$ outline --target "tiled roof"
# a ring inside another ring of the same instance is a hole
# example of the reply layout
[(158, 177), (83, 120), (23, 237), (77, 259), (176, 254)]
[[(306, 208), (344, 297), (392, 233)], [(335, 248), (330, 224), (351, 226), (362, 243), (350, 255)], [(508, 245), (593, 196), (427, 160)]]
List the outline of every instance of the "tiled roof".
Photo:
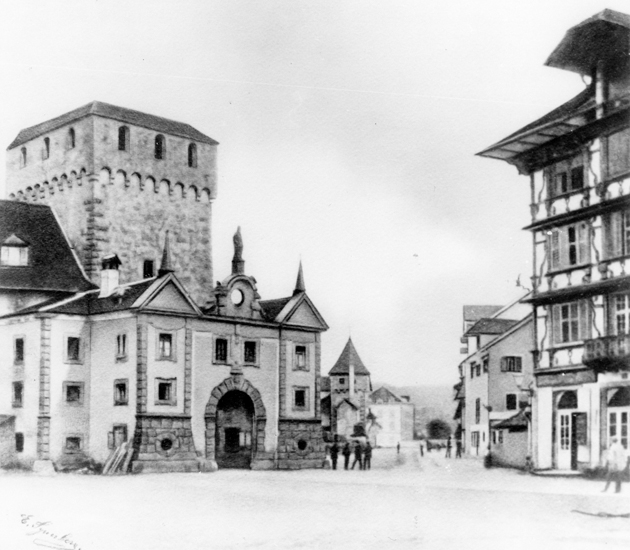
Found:
[(291, 296), (286, 298), (274, 299), (261, 301), (259, 302), (262, 308), (263, 314), (266, 320), (272, 321), (276, 319), (276, 318), (285, 306), (291, 299)]
[(492, 428), (495, 429), (522, 428), (526, 428), (528, 424), (527, 418), (524, 411), (522, 410), (515, 415), (507, 419), (492, 424)]
[(478, 321), (465, 333), (465, 336), (486, 335), (496, 335), (501, 334), (508, 330), (520, 322), (518, 320), (500, 319), (491, 319), (485, 318)]
[(85, 277), (73, 253), (67, 240), (50, 207), (43, 205), (11, 201), (0, 200), (0, 245), (14, 235), (29, 246), (29, 266), (0, 266), (0, 289), (53, 291), (66, 292), (81, 292), (95, 287)]
[(385, 387), (381, 387), (370, 395), (370, 399), (372, 403), (376, 403), (379, 399), (386, 403), (395, 402), (403, 402), (403, 400), (397, 396), (391, 391)]
[(95, 115), (169, 134), (190, 139), (195, 141), (215, 145), (219, 143), (188, 124), (141, 112), (97, 101), (94, 101), (88, 104), (55, 118), (19, 131), (17, 136), (9, 146), (8, 150), (12, 149), (39, 136), (52, 131), (87, 116)]
[(478, 320), (482, 318), (490, 317), (499, 311), (503, 306), (485, 305), (463, 305), (463, 311), (464, 321), (474, 321)]
[(358, 354), (353, 344), (351, 339), (349, 339), (340, 356), (334, 366), (329, 372), (329, 375), (338, 375), (349, 374), (350, 370), (350, 364), (354, 364), (354, 369), (355, 375), (370, 375), (370, 374)]

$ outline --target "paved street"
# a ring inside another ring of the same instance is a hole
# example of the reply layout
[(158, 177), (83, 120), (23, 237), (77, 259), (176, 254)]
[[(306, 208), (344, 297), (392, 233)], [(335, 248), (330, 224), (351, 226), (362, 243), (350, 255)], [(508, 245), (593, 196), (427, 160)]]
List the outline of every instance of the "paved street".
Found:
[(602, 483), (578, 479), (533, 477), (516, 471), (497, 469), (485, 470), (477, 459), (444, 459), (443, 451), (428, 453), (421, 459), (415, 446), (402, 448), (399, 456), (395, 450), (377, 449), (374, 454), (372, 471), (311, 471), (283, 472), (221, 471), (214, 474), (181, 474), (114, 477), (63, 475), (48, 478), (22, 474), (3, 474), (0, 479), (3, 497), (0, 506), (0, 548), (20, 550), (47, 547), (89, 550), (132, 549), (280, 549), (287, 548), (342, 549), (413, 548), (432, 549), (469, 548), (492, 549), (598, 549), (627, 548), (630, 541), (630, 518), (596, 517), (575, 512), (630, 514), (630, 487), (624, 487), (625, 495), (601, 494)]

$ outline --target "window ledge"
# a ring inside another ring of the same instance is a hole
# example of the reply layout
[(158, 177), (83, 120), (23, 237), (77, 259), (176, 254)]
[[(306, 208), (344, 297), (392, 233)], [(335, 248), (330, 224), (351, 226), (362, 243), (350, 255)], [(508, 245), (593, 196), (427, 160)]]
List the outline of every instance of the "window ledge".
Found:
[(16, 402), (12, 403), (12, 408), (23, 408), (23, 403), (19, 403)]
[(548, 196), (545, 200), (550, 201), (566, 199), (570, 197), (578, 194), (582, 194), (586, 191), (589, 191), (595, 188), (591, 186), (587, 186), (589, 187), (584, 187), (577, 189), (572, 190), (564, 193), (552, 196)]
[(566, 273), (577, 270), (591, 268), (593, 264), (589, 262), (589, 263), (576, 264), (571, 266), (553, 270), (554, 271), (547, 271), (546, 276), (553, 276)]
[(127, 362), (129, 359), (128, 355), (124, 355), (120, 356), (117, 356), (116, 358), (116, 362), (119, 363)]
[(128, 402), (116, 402), (115, 401), (114, 406), (128, 406)]
[(155, 401), (155, 406), (176, 406), (177, 404), (177, 402), (157, 401)]

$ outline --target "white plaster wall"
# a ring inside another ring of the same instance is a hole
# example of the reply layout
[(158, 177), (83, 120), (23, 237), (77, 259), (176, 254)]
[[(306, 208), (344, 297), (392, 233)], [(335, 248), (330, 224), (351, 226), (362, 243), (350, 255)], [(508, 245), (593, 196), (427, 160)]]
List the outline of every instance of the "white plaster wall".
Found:
[(536, 402), (536, 425), (537, 432), (533, 435), (537, 445), (537, 460), (536, 467), (540, 469), (547, 469), (552, 468), (552, 452), (553, 442), (552, 438), (553, 406), (552, 397), (553, 388), (549, 387), (543, 387), (536, 390), (535, 402)]

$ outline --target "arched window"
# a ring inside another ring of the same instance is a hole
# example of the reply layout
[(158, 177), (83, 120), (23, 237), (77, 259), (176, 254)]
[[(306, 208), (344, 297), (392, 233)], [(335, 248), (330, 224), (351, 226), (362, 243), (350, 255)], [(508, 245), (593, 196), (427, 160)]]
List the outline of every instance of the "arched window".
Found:
[(165, 159), (166, 149), (165, 139), (163, 135), (160, 134), (155, 137), (155, 146), (154, 155), (156, 159)]
[(50, 140), (48, 137), (44, 138), (44, 144), (43, 157), (44, 159), (48, 159), (50, 155)]
[(27, 163), (27, 149), (24, 147), (22, 147), (21, 150), (20, 163), (21, 167), (25, 167)]
[(197, 151), (196, 144), (192, 143), (188, 145), (188, 166), (191, 167), (197, 167)]
[(118, 150), (123, 151), (128, 150), (129, 144), (129, 128), (125, 126), (120, 126), (118, 132)]
[(0, 265), (5, 266), (29, 266), (29, 247), (27, 243), (14, 234), (13, 234), (2, 243), (0, 257)]
[(557, 408), (560, 409), (573, 409), (577, 408), (578, 403), (577, 402), (577, 391), (565, 391), (561, 396)]
[(68, 149), (73, 149), (75, 146), (75, 130), (71, 127), (68, 132)]

